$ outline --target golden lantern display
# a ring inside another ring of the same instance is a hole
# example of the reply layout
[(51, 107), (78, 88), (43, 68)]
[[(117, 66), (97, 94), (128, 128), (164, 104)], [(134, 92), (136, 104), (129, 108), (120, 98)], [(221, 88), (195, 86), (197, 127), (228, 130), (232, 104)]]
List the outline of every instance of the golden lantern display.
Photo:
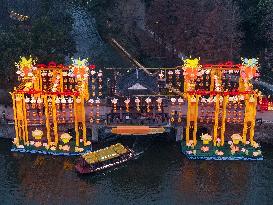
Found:
[[(20, 75), (21, 84), (11, 93), (13, 100), (14, 117), (15, 123), (16, 138), (19, 142), (23, 141), (24, 145), (28, 146), (29, 143), (28, 138), (29, 122), (33, 127), (37, 123), (45, 126), (45, 134), (48, 142), (34, 145), (38, 149), (45, 144), (56, 147), (49, 150), (54, 151), (59, 147), (58, 143), (61, 138), (58, 134), (58, 127), (60, 123), (66, 123), (67, 108), (69, 112), (70, 123), (75, 123), (76, 141), (76, 145), (79, 146), (79, 140), (81, 136), (85, 145), (87, 141), (86, 137), (85, 112), (84, 103), (88, 95), (88, 83), (89, 69), (86, 59), (72, 59), (73, 63), (68, 67), (51, 62), (47, 65), (42, 65), (35, 66), (35, 60), (31, 59), (22, 58), (17, 65), (18, 70), (17, 74)], [(41, 139), (43, 134), (41, 130), (36, 130), (32, 132), (32, 136), (36, 139)], [(78, 132), (80, 128), (83, 132)]]

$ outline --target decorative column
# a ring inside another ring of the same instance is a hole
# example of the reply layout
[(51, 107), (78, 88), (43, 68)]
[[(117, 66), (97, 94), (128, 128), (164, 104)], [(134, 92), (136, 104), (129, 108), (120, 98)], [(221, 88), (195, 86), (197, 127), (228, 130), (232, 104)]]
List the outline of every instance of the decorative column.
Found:
[(46, 95), (43, 96), (44, 98), (45, 114), (46, 120), (46, 125), (47, 135), (48, 145), (52, 144), (51, 143), (50, 128), (50, 121), (49, 117), (50, 118), (49, 114), (48, 101), (48, 96)]
[(222, 121), (221, 136), (221, 146), (224, 146), (225, 134), (226, 118), (227, 111), (226, 108), (227, 110), (227, 105), (229, 97), (229, 95), (225, 96), (224, 95), (223, 102), (223, 108)]
[(251, 122), (250, 135), (250, 142), (253, 143), (254, 139), (255, 128), (256, 120), (257, 104), (257, 100), (258, 102), (257, 97), (255, 93), (253, 97), (254, 102), (252, 104), (252, 114), (251, 112), (252, 116), (251, 114), (252, 118)]
[(83, 134), (83, 142), (85, 147), (86, 145), (87, 140), (86, 135), (86, 127), (85, 114), (84, 99), (85, 98), (81, 97), (81, 105), (82, 113), (81, 111), (82, 116), (81, 117), (82, 124), (83, 128), (82, 126)]
[(79, 129), (78, 116), (78, 107), (77, 103), (76, 96), (73, 96), (74, 108), (74, 115), (75, 125), (76, 141), (76, 146), (79, 146), (79, 131), (78, 127)]
[(17, 113), (16, 102), (15, 95), (14, 93), (10, 93), (12, 97), (13, 105), (14, 118), (15, 130), (16, 136), (15, 138), (18, 143), (19, 143), (19, 139), (18, 128)]
[(194, 126), (193, 137), (194, 145), (198, 144), (197, 143), (197, 135), (196, 137), (197, 133), (197, 129), (198, 115), (198, 106), (199, 96), (197, 95), (196, 94), (195, 99), (196, 99), (194, 107), (195, 108), (194, 112), (195, 110), (194, 117)]
[[(245, 145), (247, 138), (247, 132), (249, 128), (250, 130), (250, 134), (249, 138), (251, 143), (253, 143), (254, 139), (254, 134), (256, 115), (257, 97), (255, 94), (253, 95), (246, 95), (245, 102), (246, 103), (245, 110), (244, 126), (243, 130), (243, 134), (242, 139), (243, 137), (243, 142)], [(250, 127), (248, 127), (248, 124), (250, 124)]]
[[(22, 94), (22, 102), (23, 118), (23, 123), (22, 127), (24, 135), (25, 143), (27, 143), (29, 139), (28, 136), (28, 125), (26, 115), (26, 105), (24, 99), (24, 94)], [(20, 113), (20, 110), (19, 111)]]
[(217, 94), (216, 97), (215, 108), (215, 112), (214, 119), (215, 121), (214, 126), (213, 143), (215, 147), (217, 142), (218, 131), (219, 121), (218, 123), (219, 117), (219, 113), (220, 105), (219, 94)]
[(57, 116), (56, 101), (56, 96), (52, 96), (52, 112), (53, 122), (53, 126), (55, 146), (57, 146), (59, 140), (58, 135), (58, 127)]
[(194, 123), (193, 128), (193, 141), (195, 146), (197, 143), (196, 135), (197, 133), (197, 128), (198, 110), (198, 100), (199, 96), (197, 95), (188, 95), (188, 103), (187, 118), (186, 135), (186, 143), (189, 143), (190, 137), (190, 130), (192, 121)]

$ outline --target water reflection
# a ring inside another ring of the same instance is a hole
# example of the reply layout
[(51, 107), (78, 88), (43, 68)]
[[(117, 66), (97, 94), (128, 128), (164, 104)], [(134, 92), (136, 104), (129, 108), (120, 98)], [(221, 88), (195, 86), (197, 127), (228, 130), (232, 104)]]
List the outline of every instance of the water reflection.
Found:
[[(48, 156), (13, 153), (9, 153), (9, 146), (10, 142), (4, 141), (0, 143), (0, 178), (0, 192), (1, 196), (5, 196), (1, 204), (105, 204), (207, 204), (272, 204), (273, 164), (273, 160), (266, 160), (262, 162), (224, 162), (190, 161), (184, 158), (179, 151), (179, 146), (173, 142), (165, 141), (158, 141), (154, 140), (143, 155), (135, 161), (132, 161), (122, 167), (92, 176), (79, 177), (74, 171), (74, 164), (75, 158), (56, 157)], [(267, 152), (272, 153), (271, 148)]]

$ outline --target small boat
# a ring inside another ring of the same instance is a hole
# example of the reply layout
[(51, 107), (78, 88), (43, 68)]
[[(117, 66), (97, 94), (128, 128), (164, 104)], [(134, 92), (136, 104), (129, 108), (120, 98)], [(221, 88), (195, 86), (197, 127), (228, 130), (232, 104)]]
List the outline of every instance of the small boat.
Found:
[(90, 152), (82, 155), (80, 159), (77, 162), (75, 166), (76, 171), (81, 174), (89, 174), (94, 173), (115, 167), (124, 163), (132, 159), (136, 156), (134, 151), (126, 147), (119, 143), (116, 144), (93, 152)]

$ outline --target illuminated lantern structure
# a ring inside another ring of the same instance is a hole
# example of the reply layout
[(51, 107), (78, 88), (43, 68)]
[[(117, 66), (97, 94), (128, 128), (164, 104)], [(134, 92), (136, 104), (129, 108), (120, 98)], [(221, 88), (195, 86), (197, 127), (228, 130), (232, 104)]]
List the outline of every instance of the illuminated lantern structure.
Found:
[[(259, 75), (258, 69), (259, 65), (257, 59), (242, 59), (242, 64), (234, 64), (230, 62), (215, 65), (211, 64), (201, 65), (199, 58), (183, 59), (184, 65), (173, 68), (154, 68), (125, 70), (117, 68), (109, 68), (109, 72), (114, 69), (113, 78), (107, 79), (108, 96), (103, 96), (103, 74), (101, 70), (95, 71), (95, 65), (89, 66), (87, 59), (72, 59), (72, 64), (68, 66), (58, 65), (52, 61), (47, 65), (36, 65), (36, 60), (31, 57), (27, 59), (24, 57), (16, 64), (18, 77), (21, 83), (12, 93), (16, 134), (14, 145), (14, 150), (35, 150), (58, 153), (60, 152), (69, 153), (87, 149), (90, 143), (86, 134), (87, 121), (92, 128), (105, 126), (115, 134), (133, 134), (137, 135), (141, 133), (154, 134), (164, 132), (165, 128), (170, 126), (180, 130), (177, 135), (182, 135), (185, 126), (185, 146), (192, 150), (185, 150), (194, 156), (194, 149), (204, 142), (206, 146), (210, 146), (217, 149), (213, 155), (221, 156), (224, 151), (219, 149), (228, 146), (226, 142), (231, 140), (231, 154), (237, 153), (238, 142), (244, 149), (249, 143), (252, 147), (257, 147), (254, 137), (257, 104), (268, 109), (269, 103), (262, 98), (260, 92), (254, 90), (251, 80)], [(63, 133), (66, 126), (75, 130), (74, 134)], [(203, 147), (200, 152), (209, 152), (208, 147)], [(203, 128), (207, 128), (207, 133), (198, 133)], [(60, 140), (60, 136), (65, 136), (65, 144)], [(237, 126), (236, 133), (232, 133), (232, 127)], [(252, 154), (259, 156), (259, 151)]]
[[(240, 134), (242, 146), (247, 146), (247, 144), (255, 145), (254, 136), (254, 132), (256, 117), (256, 110), (259, 93), (253, 89), (251, 81), (254, 77), (258, 77), (258, 63), (257, 59), (244, 59), (242, 64), (235, 65), (229, 61), (225, 64), (213, 65), (204, 65), (200, 66), (198, 63), (198, 59), (186, 59), (184, 62), (184, 96), (186, 97), (188, 106), (187, 111), (186, 140), (185, 145), (195, 147), (197, 143), (198, 118), (200, 118), (200, 123), (207, 123), (209, 127), (209, 122), (212, 123), (212, 146), (224, 146), (226, 140), (231, 138), (227, 134), (226, 126), (230, 124), (230, 123), (242, 125), (242, 131)], [(236, 151), (232, 150), (233, 155)], [(199, 105), (201, 106), (201, 110), (199, 110)], [(254, 152), (253, 156), (257, 154)], [(211, 76), (205, 76), (209, 74)]]
[[(14, 151), (20, 151), (57, 154), (78, 154), (79, 150), (84, 151), (90, 149), (90, 142), (87, 138), (86, 133), (85, 104), (89, 97), (88, 86), (89, 67), (87, 65), (87, 59), (72, 59), (72, 64), (68, 67), (51, 62), (47, 65), (36, 65), (36, 61), (32, 57), (28, 58), (22, 57), (16, 65), (18, 69), (17, 73), (21, 82), (19, 86), (15, 88), (11, 94), (13, 101), (15, 127), (16, 135), (14, 141)], [(65, 126), (74, 127), (75, 133), (73, 141), (69, 146), (66, 141), (66, 146), (62, 146), (62, 141), (59, 137), (65, 132), (61, 127)], [(35, 133), (41, 134), (38, 139)]]

